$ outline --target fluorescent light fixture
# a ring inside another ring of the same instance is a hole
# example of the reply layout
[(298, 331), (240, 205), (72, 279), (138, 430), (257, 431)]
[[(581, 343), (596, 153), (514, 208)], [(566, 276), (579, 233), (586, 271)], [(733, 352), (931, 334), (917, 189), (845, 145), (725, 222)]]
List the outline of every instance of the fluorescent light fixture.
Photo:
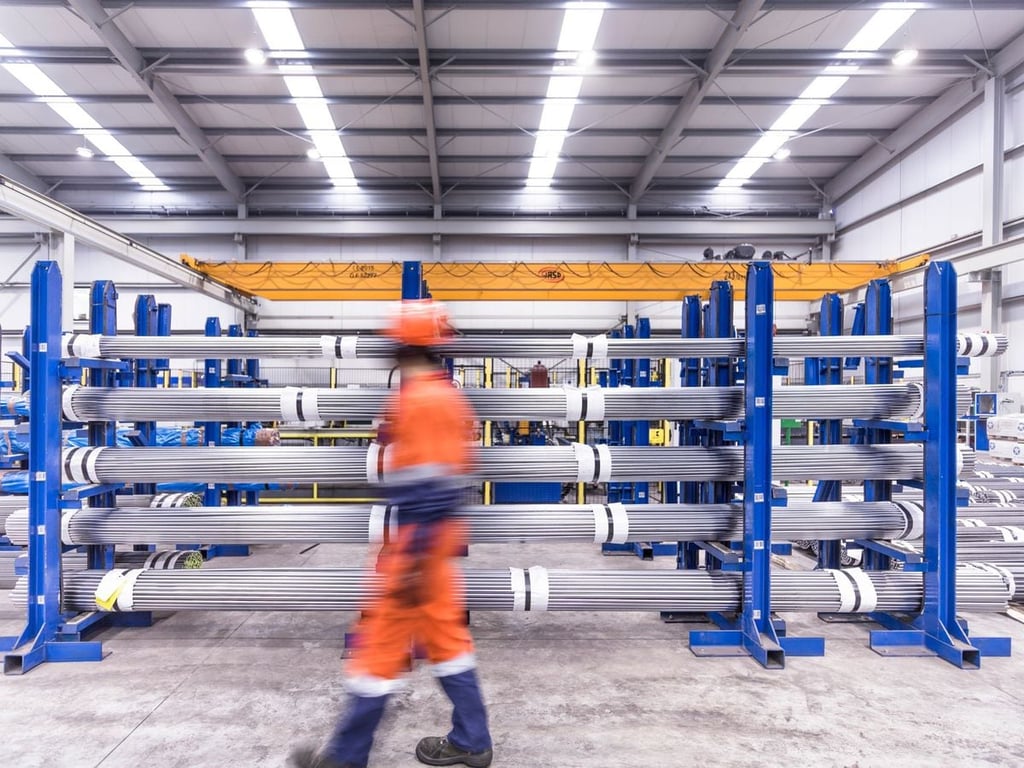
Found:
[(290, 8), (285, 5), (277, 6), (253, 7), (252, 10), (258, 25), (267, 43), (269, 49), (277, 51), (284, 50), (304, 51), (306, 48), (296, 25)]
[[(790, 156), (790, 150), (783, 146), (818, 110), (829, 99), (848, 82), (850, 76), (860, 69), (856, 64), (840, 64), (827, 66), (787, 108), (771, 127), (736, 164), (719, 184), (718, 188), (741, 187), (744, 180), (749, 179), (770, 156), (782, 161)], [(889, 2), (876, 12), (842, 50), (852, 58), (857, 58), (856, 54), (877, 51), (905, 24), (918, 8), (923, 7), (920, 3)], [(902, 50), (893, 60), (902, 55)]]
[(784, 131), (777, 131), (771, 130), (764, 133), (758, 141), (747, 153), (746, 157), (761, 158), (767, 158), (775, 155), (786, 142), (792, 137), (792, 133)]
[(557, 75), (552, 77), (549, 83), (545, 98), (549, 100), (554, 99), (576, 99), (579, 95), (582, 84), (582, 77), (576, 76), (561, 76)]
[(309, 130), (324, 131), (334, 131), (336, 127), (325, 99), (303, 99), (296, 102), (297, 107), (305, 125)]
[(336, 186), (356, 186), (357, 184), (351, 165), (347, 157), (325, 157), (323, 162), (332, 183)]
[(549, 81), (526, 183), (530, 187), (545, 187), (551, 185), (576, 104), (582, 85), (582, 77), (579, 72), (594, 63), (597, 58), (594, 47), (606, 4), (597, 2), (580, 2), (568, 7), (564, 13), (557, 49), (562, 59), (573, 62), (573, 67), (555, 66)]
[(531, 161), (526, 181), (526, 185), (531, 187), (546, 186), (550, 186), (552, 182), (559, 161), (557, 157), (535, 157)]
[(37, 96), (66, 96), (65, 92), (50, 78), (34, 64), (28, 63), (12, 63), (4, 65), (5, 69), (18, 80), (30, 91)]
[(568, 100), (548, 101), (542, 111), (539, 128), (540, 132), (557, 131), (563, 131), (569, 129), (576, 102)]
[(738, 161), (725, 177), (728, 179), (738, 179), (747, 180), (755, 174), (767, 160), (767, 158), (744, 157)]
[(322, 157), (345, 157), (346, 154), (339, 135), (336, 131), (310, 131), (310, 137), (316, 149)]
[(119, 141), (108, 132), (104, 130), (98, 131), (87, 131), (83, 134), (87, 141), (103, 154), (109, 157), (130, 156), (131, 154)]
[(102, 132), (104, 130), (101, 125), (78, 104), (73, 102), (62, 102), (50, 103), (48, 106), (72, 127), (81, 130)]
[(603, 5), (582, 3), (577, 7), (570, 7), (565, 11), (557, 48), (558, 51), (582, 52), (593, 49), (596, 38), (604, 12)]
[(790, 131), (794, 132), (800, 129), (808, 119), (816, 113), (820, 107), (820, 103), (797, 100), (789, 106), (785, 112), (772, 124), (771, 131)]
[(537, 134), (533, 155), (534, 158), (556, 158), (560, 155), (563, 144), (568, 135), (566, 131), (542, 131)]
[(317, 77), (308, 75), (297, 76), (293, 75), (284, 76), (285, 83), (291, 96), (295, 98), (323, 98), (323, 93), (319, 83)]
[[(78, 103), (71, 97), (36, 65), (31, 63), (6, 63), (2, 66), (35, 96), (41, 97), (46, 104), (73, 129), (81, 131), (84, 138), (98, 150), (113, 159), (136, 183), (167, 188), (143, 163), (136, 158)], [(94, 151), (85, 146), (80, 146), (74, 151), (83, 158), (94, 158)], [(0, 34), (0, 49), (13, 49), (13, 44), (5, 37)]]
[(831, 98), (849, 79), (849, 77), (823, 76), (819, 76), (802, 92), (799, 98), (801, 100), (810, 100), (817, 99), (822, 100)]
[(133, 156), (113, 158), (113, 162), (127, 174), (135, 179), (147, 179), (149, 183), (157, 181), (156, 176), (139, 160)]
[(904, 66), (908, 65), (917, 59), (919, 55), (917, 49), (903, 49), (896, 53), (892, 58), (892, 64), (899, 66)]
[[(282, 76), (313, 143), (306, 153), (311, 160), (321, 160), (331, 183), (338, 187), (354, 187), (357, 182), (321, 86), (312, 66), (304, 63), (278, 64), (278, 71)], [(250, 7), (272, 56), (291, 60), (309, 57), (288, 2), (250, 2)]]
[(575, 58), (575, 64), (580, 67), (584, 67), (584, 68), (593, 66), (597, 61), (597, 54), (593, 49), (580, 51)]
[(249, 64), (256, 66), (260, 66), (266, 63), (267, 58), (266, 54), (262, 49), (256, 48), (249, 48), (244, 51), (244, 57)]
[(853, 51), (870, 52), (879, 50), (906, 22), (916, 11), (912, 9), (906, 9), (899, 3), (892, 3), (889, 7), (878, 10), (842, 50), (849, 52)]

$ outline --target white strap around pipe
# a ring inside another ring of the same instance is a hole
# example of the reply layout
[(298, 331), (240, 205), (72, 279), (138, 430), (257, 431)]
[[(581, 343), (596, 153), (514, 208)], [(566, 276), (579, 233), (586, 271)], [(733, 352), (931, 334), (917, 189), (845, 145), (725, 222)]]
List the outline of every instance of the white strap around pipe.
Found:
[(852, 612), (856, 603), (856, 595), (852, 581), (846, 576), (845, 572), (831, 568), (829, 572), (832, 576), (839, 592), (840, 600), (839, 613), (847, 613)]
[(878, 601), (878, 596), (873, 582), (868, 574), (861, 569), (850, 569), (845, 571), (856, 584), (859, 590), (860, 604), (858, 611), (867, 613), (875, 611)]
[(546, 568), (539, 566), (534, 566), (529, 568), (530, 582), (530, 603), (529, 610), (534, 611), (547, 611), (549, 602), (549, 583), (548, 572)]
[(524, 569), (512, 567), (509, 568), (511, 577), (510, 585), (513, 596), (513, 611), (524, 611), (526, 608), (526, 579)]

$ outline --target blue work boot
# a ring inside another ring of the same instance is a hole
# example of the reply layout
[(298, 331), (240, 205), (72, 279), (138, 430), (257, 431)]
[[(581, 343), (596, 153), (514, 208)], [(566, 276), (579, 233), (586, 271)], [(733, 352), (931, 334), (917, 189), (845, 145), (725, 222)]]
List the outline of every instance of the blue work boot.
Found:
[(472, 768), (486, 768), (491, 765), (493, 754), (490, 748), (475, 752), (462, 749), (453, 744), (445, 737), (427, 737), (420, 740), (415, 751), (417, 759), (424, 764), (436, 766), (446, 766), (463, 764)]
[(487, 716), (475, 669), (469, 669), (456, 674), (439, 677), (439, 682), (453, 704), (452, 729), (445, 738), (431, 737), (422, 739), (416, 747), (416, 756), (422, 762), (429, 765), (451, 765), (464, 764), (473, 768), (485, 768), (492, 762), (492, 744), (487, 722)]

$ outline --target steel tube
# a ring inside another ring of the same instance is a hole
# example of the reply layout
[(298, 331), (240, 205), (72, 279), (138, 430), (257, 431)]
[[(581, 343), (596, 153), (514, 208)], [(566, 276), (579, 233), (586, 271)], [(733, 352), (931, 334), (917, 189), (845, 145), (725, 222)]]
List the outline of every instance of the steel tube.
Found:
[[(114, 420), (231, 420), (317, 421), (328, 420), (370, 420), (382, 414), (389, 389), (278, 388), (274, 389), (175, 389), (103, 388), (74, 386), (65, 390), (65, 417), (75, 421)], [(637, 412), (654, 419), (737, 419), (743, 416), (743, 387), (706, 387), (675, 389), (602, 389), (574, 390), (561, 388), (504, 390), (464, 389), (479, 419), (582, 420), (618, 420), (635, 418)], [(844, 418), (916, 418), (922, 413), (923, 395), (920, 385), (903, 383), (887, 385), (794, 386), (777, 388), (773, 409), (776, 417), (821, 419)], [(958, 397), (959, 413), (965, 413), (970, 406), (970, 392), (965, 386)]]
[[(387, 481), (383, 459), (374, 459), (375, 446), (370, 447), (201, 447), (75, 448), (64, 450), (64, 482), (93, 483), (120, 482), (168, 482), (229, 483), (265, 482), (361, 484)], [(682, 480), (686, 481), (739, 480), (743, 475), (743, 446), (702, 447), (556, 446), (507, 446), (481, 449), (476, 479), (488, 481), (575, 482)], [(923, 453), (920, 445), (907, 443), (886, 445), (784, 446), (773, 452), (773, 478), (780, 480), (803, 481), (826, 477), (839, 480), (884, 479), (920, 479), (923, 475)], [(972, 471), (973, 452), (963, 451), (965, 471)]]
[[(384, 506), (338, 504), (261, 507), (195, 507), (184, 509), (129, 508), (87, 508), (65, 512), (62, 530), (65, 545), (192, 541), (216, 541), (222, 543), (362, 543), (387, 539), (401, 520), (400, 510)], [(737, 540), (743, 537), (742, 505), (518, 505), (468, 506), (458, 512), (468, 524), (472, 543), (555, 540), (591, 542)], [(921, 510), (886, 502), (836, 503), (797, 502), (773, 511), (773, 529), (777, 542), (820, 537), (896, 539), (920, 537)], [(28, 540), (28, 515), (25, 509), (8, 518), (8, 535), (16, 545)]]
[[(62, 343), (68, 357), (137, 358), (293, 358), (302, 357), (339, 359), (354, 358), (391, 358), (394, 344), (383, 336), (261, 337), (223, 337), (184, 336), (150, 337), (66, 334)], [(700, 338), (610, 339), (606, 337), (541, 338), (501, 336), (457, 337), (438, 350), (448, 357), (561, 358), (593, 358), (738, 357), (744, 354), (745, 340), (737, 338)], [(921, 356), (924, 352), (924, 339), (921, 335), (835, 336), (776, 337), (772, 349), (775, 355), (793, 358), (835, 356)], [(959, 340), (961, 354), (1002, 354), (1008, 346), (1007, 336), (961, 334)], [(975, 337), (984, 340), (984, 348), (972, 342)]]
[[(464, 584), (467, 609), (479, 611), (543, 610), (554, 611), (734, 611), (740, 606), (741, 576), (725, 572), (663, 570), (649, 571), (586, 571), (514, 568), (497, 570), (466, 570)], [(116, 607), (121, 610), (360, 610), (376, 580), (373, 573), (359, 569), (278, 569), (224, 569), (185, 571), (144, 570), (112, 577), (111, 583), (121, 587)], [(781, 611), (854, 612), (855, 606), (845, 601), (838, 579), (853, 579), (849, 571), (777, 572), (773, 577), (773, 609)], [(894, 572), (862, 572), (861, 590), (869, 583), (873, 595), (865, 595), (860, 610), (876, 610), (913, 613), (922, 607), (922, 574)], [(958, 570), (958, 607), (965, 611), (1005, 611), (1011, 591), (1006, 579), (997, 572), (967, 568)], [(81, 611), (96, 610), (95, 593), (106, 572), (85, 570), (64, 574), (64, 609)], [(11, 599), (24, 602), (26, 594), (24, 580), (20, 580)], [(525, 590), (522, 581), (529, 580), (530, 590)]]

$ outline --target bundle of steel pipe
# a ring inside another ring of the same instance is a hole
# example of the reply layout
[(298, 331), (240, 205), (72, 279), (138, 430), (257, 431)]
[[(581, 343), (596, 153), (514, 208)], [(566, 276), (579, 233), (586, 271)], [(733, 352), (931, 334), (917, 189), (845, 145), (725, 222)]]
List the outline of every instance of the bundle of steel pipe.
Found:
[(1018, 505), (972, 505), (965, 507), (961, 507), (957, 509), (958, 521), (962, 526), (981, 525), (1004, 526), (1008, 525), (1017, 526), (1024, 526), (1024, 506)]
[(997, 478), (1024, 478), (1024, 467), (1015, 465), (994, 463), (988, 460), (986, 455), (983, 460), (978, 462), (976, 469), (977, 476), (982, 479)]
[[(983, 485), (978, 485), (972, 482), (960, 484), (969, 491), (971, 503), (1000, 503), (1019, 504), (1024, 502), (1024, 487), (1017, 490), (1008, 488), (1004, 489), (996, 489)], [(990, 482), (982, 479), (980, 482), (985, 483)]]
[[(64, 451), (63, 466), (66, 483), (143, 482), (237, 483), (279, 481), (301, 484), (320, 482), (371, 484), (387, 481), (385, 453), (377, 444), (369, 447), (318, 447), (74, 448)], [(638, 447), (576, 444), (569, 446), (514, 446), (485, 448), (480, 451), (477, 479), (489, 481), (528, 482), (687, 481), (738, 480), (743, 477), (743, 446)], [(802, 481), (824, 477), (837, 480), (888, 479), (922, 479), (923, 450), (919, 444), (900, 444), (813, 446), (783, 446), (773, 450), (773, 477), (779, 480)], [(960, 451), (964, 471), (972, 470), (973, 452)]]
[[(87, 508), (65, 512), (62, 528), (63, 543), (70, 545), (185, 541), (217, 541), (223, 543), (276, 543), (295, 542), (358, 543), (387, 540), (400, 523), (400, 510), (386, 505), (284, 505), (272, 507), (198, 507), (170, 510), (147, 508)], [(576, 540), (593, 542), (739, 540), (743, 535), (743, 510), (741, 505), (536, 505), (467, 506), (458, 512), (469, 525), (472, 543), (530, 540)], [(776, 541), (810, 538), (837, 539), (851, 538), (914, 539), (921, 537), (923, 512), (918, 505), (883, 502), (841, 503), (800, 502), (773, 510), (773, 533)], [(8, 518), (8, 536), (17, 544), (28, 543), (28, 513), (24, 509)]]
[(969, 525), (959, 525), (957, 531), (958, 553), (968, 543), (1001, 542), (1024, 542), (1024, 527), (1011, 525), (983, 525), (975, 524)]
[[(197, 420), (273, 420), (277, 421), (370, 420), (382, 414), (389, 389), (280, 388), (276, 389), (160, 389), (76, 387), (68, 387), (64, 394), (64, 416), (71, 421), (118, 420), (167, 420), (187, 417)], [(743, 417), (743, 387), (616, 389), (594, 387), (584, 389), (558, 388), (518, 389), (464, 389), (479, 419), (585, 420), (588, 421), (633, 419), (638, 412), (651, 419), (735, 419)], [(919, 418), (923, 408), (923, 392), (920, 383), (872, 385), (796, 386), (776, 388), (772, 413), (779, 418), (833, 419), (838, 418)], [(958, 390), (958, 414), (966, 413), (971, 403), (970, 391), (964, 386)]]
[[(66, 610), (97, 610), (97, 597), (116, 610), (359, 610), (377, 578), (373, 572), (358, 569), (224, 569), (185, 571), (75, 571), (65, 574), (63, 595)], [(647, 571), (576, 571), (532, 567), (466, 571), (464, 580), (467, 609), (499, 611), (736, 611), (740, 606), (741, 576), (724, 572), (663, 570)], [(777, 572), (773, 576), (773, 609), (780, 611), (833, 612), (918, 611), (922, 601), (922, 576), (918, 573), (848, 571)], [(965, 611), (1005, 611), (1010, 594), (1009, 575), (997, 570), (966, 568), (957, 571), (958, 609)], [(25, 581), (21, 579), (11, 598), (24, 603), (27, 595)]]
[[(65, 334), (61, 347), (69, 357), (96, 358), (291, 358), (304, 357), (338, 359), (361, 358), (388, 358), (393, 356), (393, 343), (383, 336), (257, 337), (154, 336), (106, 336), (87, 334)], [(450, 357), (614, 359), (699, 357), (735, 357), (744, 355), (745, 340), (737, 338), (699, 338), (613, 339), (602, 335), (589, 338), (575, 335), (568, 339), (500, 336), (492, 337), (479, 336), (455, 338), (441, 347), (439, 352)], [(922, 356), (926, 350), (923, 336), (842, 336), (776, 337), (773, 341), (774, 355), (792, 358), (875, 355), (882, 356)], [(1008, 346), (1007, 336), (998, 334), (961, 334), (957, 336), (958, 354), (964, 356), (990, 356), (1002, 354)]]
[(23, 553), (14, 551), (0, 550), (0, 589), (11, 589), (15, 586), (19, 578), (16, 573), (15, 566), (17, 558)]
[[(152, 552), (116, 552), (114, 562), (116, 568), (129, 569), (150, 569), (169, 570), (200, 569), (205, 561), (202, 553), (195, 550), (161, 550)], [(19, 578), (16, 574), (16, 569), (20, 563), (27, 568), (28, 556), (25, 552), (0, 551), (0, 589), (9, 589), (15, 587)], [(88, 568), (87, 554), (83, 551), (72, 551), (63, 554), (61, 560), (62, 572), (66, 574)]]

